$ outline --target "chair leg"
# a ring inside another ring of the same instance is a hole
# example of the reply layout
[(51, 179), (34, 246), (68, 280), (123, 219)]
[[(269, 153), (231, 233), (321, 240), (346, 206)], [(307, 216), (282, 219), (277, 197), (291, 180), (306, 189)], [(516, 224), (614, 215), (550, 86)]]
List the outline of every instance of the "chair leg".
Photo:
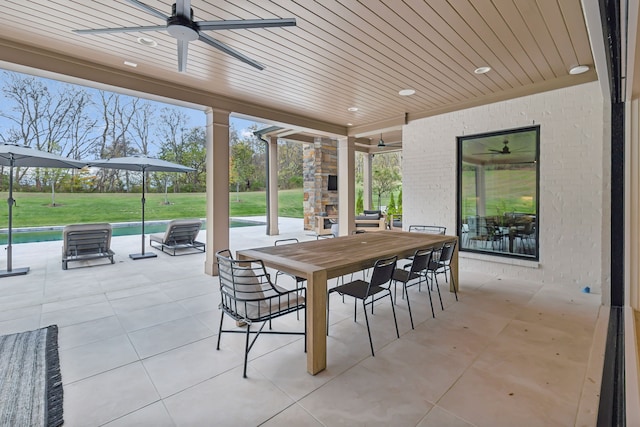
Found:
[[(372, 342), (372, 338), (371, 336), (369, 323), (367, 314), (366, 309), (366, 304), (364, 299), (362, 300), (363, 304), (363, 308), (365, 316), (366, 323), (368, 334), (368, 338), (369, 338), (372, 355), (374, 358), (375, 356)], [(393, 307), (393, 302), (392, 305)]]
[(394, 319), (395, 326), (397, 337), (397, 338), (401, 338), (399, 336), (399, 332), (398, 328), (396, 315), (394, 306), (393, 301), (391, 298), (391, 293), (389, 289), (389, 296), (391, 300), (392, 311)]
[(248, 322), (247, 324), (246, 340), (245, 345), (245, 352), (244, 365), (243, 378), (247, 377), (246, 373), (247, 369), (248, 355), (249, 348), (250, 330), (250, 325)]
[(354, 298), (354, 322), (357, 322), (357, 299)]
[[(296, 289), (299, 290), (300, 290), (302, 286), (300, 282), (296, 279)], [(296, 313), (296, 317), (299, 322), (299, 310), (297, 310)], [(299, 296), (298, 294), (297, 296)]]
[(393, 299), (397, 304), (397, 282), (398, 281), (394, 280), (394, 292)]
[(217, 348), (215, 349), (219, 350), (220, 348), (221, 333), (222, 333), (223, 322), (225, 315), (224, 311), (222, 309), (221, 312), (221, 316), (219, 328), (219, 332), (217, 340)]
[(425, 281), (427, 281), (427, 289), (430, 302), (430, 305), (432, 313), (432, 317), (435, 318), (435, 314), (432, 300), (431, 289), (430, 289), (427, 276), (425, 276)]
[(441, 309), (444, 310), (442, 299), (440, 291), (439, 286), (437, 279), (437, 275), (434, 271), (432, 278), (432, 283), (433, 285), (433, 280), (435, 277), (435, 283), (439, 298), (441, 306)]
[(406, 283), (404, 283), (403, 289), (406, 294), (406, 297), (407, 303), (410, 319), (412, 329), (415, 329), (414, 326), (410, 304), (409, 300), (408, 291), (407, 286), (406, 288)]

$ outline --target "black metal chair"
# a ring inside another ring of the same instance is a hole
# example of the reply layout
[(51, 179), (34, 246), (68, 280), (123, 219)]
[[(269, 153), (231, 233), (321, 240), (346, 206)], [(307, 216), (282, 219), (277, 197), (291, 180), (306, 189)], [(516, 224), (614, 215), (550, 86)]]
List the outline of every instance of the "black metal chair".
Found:
[(515, 233), (516, 244), (519, 239), (520, 244), (515, 246), (519, 247), (517, 251), (525, 254), (531, 254), (534, 252), (535, 232), (535, 223), (531, 222), (528, 222), (519, 227)]
[[(397, 337), (399, 338), (399, 334), (393, 299), (391, 292), (390, 285), (391, 279), (396, 266), (397, 257), (394, 256), (389, 258), (377, 260), (374, 266), (370, 281), (356, 280), (333, 288), (329, 290), (329, 294), (336, 292), (341, 295), (348, 295), (355, 298), (354, 303), (357, 304), (357, 299), (362, 301), (370, 344), (371, 348), (372, 356), (375, 356), (372, 341), (369, 322), (366, 310), (366, 305), (373, 304), (380, 299), (389, 296), (392, 308)], [(327, 298), (327, 336), (329, 333), (329, 298)], [(354, 321), (357, 321), (357, 311), (354, 309)], [(370, 298), (370, 301), (366, 301)]]
[(428, 266), (428, 271), (431, 277), (431, 286), (435, 282), (438, 292), (440, 298), (441, 308), (444, 309), (437, 280), (437, 274), (444, 274), (446, 283), (448, 281), (447, 274), (451, 277), (456, 301), (458, 301), (456, 285), (453, 274), (452, 276), (450, 266), (457, 242), (450, 242), (445, 244), (438, 251), (434, 251), (431, 261)]
[[(246, 377), (248, 355), (256, 340), (261, 333), (270, 334), (291, 334), (304, 336), (304, 348), (306, 353), (306, 315), (305, 288), (297, 288), (293, 290), (287, 290), (273, 284), (270, 279), (261, 260), (234, 260), (230, 251), (226, 249), (216, 253), (220, 282), (221, 302), (219, 306), (222, 310), (216, 350), (220, 350), (220, 342), (222, 333), (246, 333), (243, 377)], [(271, 331), (271, 320), (300, 310), (304, 311), (304, 332), (278, 331)], [(223, 323), (225, 314), (235, 320), (238, 326), (246, 326), (246, 331), (238, 329), (223, 329)], [(263, 323), (258, 330), (250, 330), (253, 323)], [(268, 322), (270, 330), (262, 331)], [(250, 342), (250, 334), (255, 334), (254, 338)]]
[[(430, 249), (422, 249), (415, 252), (412, 258), (412, 263), (401, 269), (400, 268), (396, 268), (393, 273), (392, 279), (394, 282), (394, 298), (397, 304), (397, 298), (395, 290), (398, 281), (403, 284), (402, 295), (404, 299), (406, 295), (407, 304), (412, 328), (414, 330), (414, 324), (409, 299), (408, 288), (417, 284), (420, 284), (424, 277), (426, 281), (426, 272), (432, 258), (433, 251)], [(432, 316), (435, 317), (430, 288), (427, 286), (431, 308)], [(405, 268), (410, 267), (408, 270)]]

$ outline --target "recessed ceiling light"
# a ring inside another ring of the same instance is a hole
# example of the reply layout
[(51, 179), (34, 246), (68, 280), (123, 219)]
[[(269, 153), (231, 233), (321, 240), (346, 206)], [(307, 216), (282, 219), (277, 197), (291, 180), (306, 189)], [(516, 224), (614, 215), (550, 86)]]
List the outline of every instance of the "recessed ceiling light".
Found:
[(354, 124), (350, 123), (345, 124), (348, 126), (352, 126)]
[(413, 89), (403, 89), (398, 92), (398, 94), (401, 96), (410, 96), (415, 94), (415, 90)]
[(572, 67), (569, 71), (569, 72), (572, 76), (573, 75), (581, 74), (587, 72), (589, 69), (589, 67), (585, 65), (579, 65)]
[(137, 63), (136, 63), (129, 61), (124, 61), (124, 65), (130, 66), (131, 67), (135, 67), (133, 68), (137, 67)]
[(157, 46), (157, 42), (154, 40), (149, 38), (143, 37), (139, 37), (138, 39), (137, 37), (137, 42), (142, 45), (146, 46), (153, 47)]
[(356, 107), (349, 107), (348, 110), (350, 112), (357, 112), (358, 110), (358, 108)]
[(474, 72), (476, 74), (483, 74), (488, 73), (491, 69), (491, 67), (487, 66), (483, 66), (475, 69)]

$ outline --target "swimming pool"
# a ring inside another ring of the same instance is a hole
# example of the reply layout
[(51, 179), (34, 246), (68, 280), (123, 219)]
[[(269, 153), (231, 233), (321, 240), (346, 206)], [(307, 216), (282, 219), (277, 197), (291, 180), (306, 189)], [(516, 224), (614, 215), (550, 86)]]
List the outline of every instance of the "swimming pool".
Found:
[[(53, 241), (57, 241), (62, 240), (62, 234), (63, 226), (53, 226), (49, 227), (14, 228), (12, 234), (12, 243), (23, 243)], [(137, 235), (141, 235), (141, 223), (112, 223), (112, 235), (116, 236)], [(151, 221), (145, 222), (145, 234), (162, 233), (166, 230), (168, 220), (166, 221)], [(229, 228), (266, 225), (264, 221), (230, 218)], [(7, 230), (4, 229), (0, 231), (0, 245), (5, 245), (8, 243)], [(203, 223), (203, 229), (206, 229), (206, 223)]]

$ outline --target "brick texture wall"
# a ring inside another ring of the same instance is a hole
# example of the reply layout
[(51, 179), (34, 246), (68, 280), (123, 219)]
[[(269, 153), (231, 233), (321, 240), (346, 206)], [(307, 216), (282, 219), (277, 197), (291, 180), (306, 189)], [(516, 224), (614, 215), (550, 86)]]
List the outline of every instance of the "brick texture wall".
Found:
[(460, 266), (462, 270), (513, 277), (524, 280), (533, 280), (580, 288), (589, 285), (594, 293), (609, 290), (610, 159), (607, 127), (609, 118), (597, 83), (591, 83), (413, 121), (403, 128), (403, 186), (404, 224), (435, 224), (447, 226), (447, 234), (455, 234), (456, 210), (456, 137), (461, 136), (540, 124), (540, 196), (539, 203), (540, 263), (465, 253), (460, 253)]

